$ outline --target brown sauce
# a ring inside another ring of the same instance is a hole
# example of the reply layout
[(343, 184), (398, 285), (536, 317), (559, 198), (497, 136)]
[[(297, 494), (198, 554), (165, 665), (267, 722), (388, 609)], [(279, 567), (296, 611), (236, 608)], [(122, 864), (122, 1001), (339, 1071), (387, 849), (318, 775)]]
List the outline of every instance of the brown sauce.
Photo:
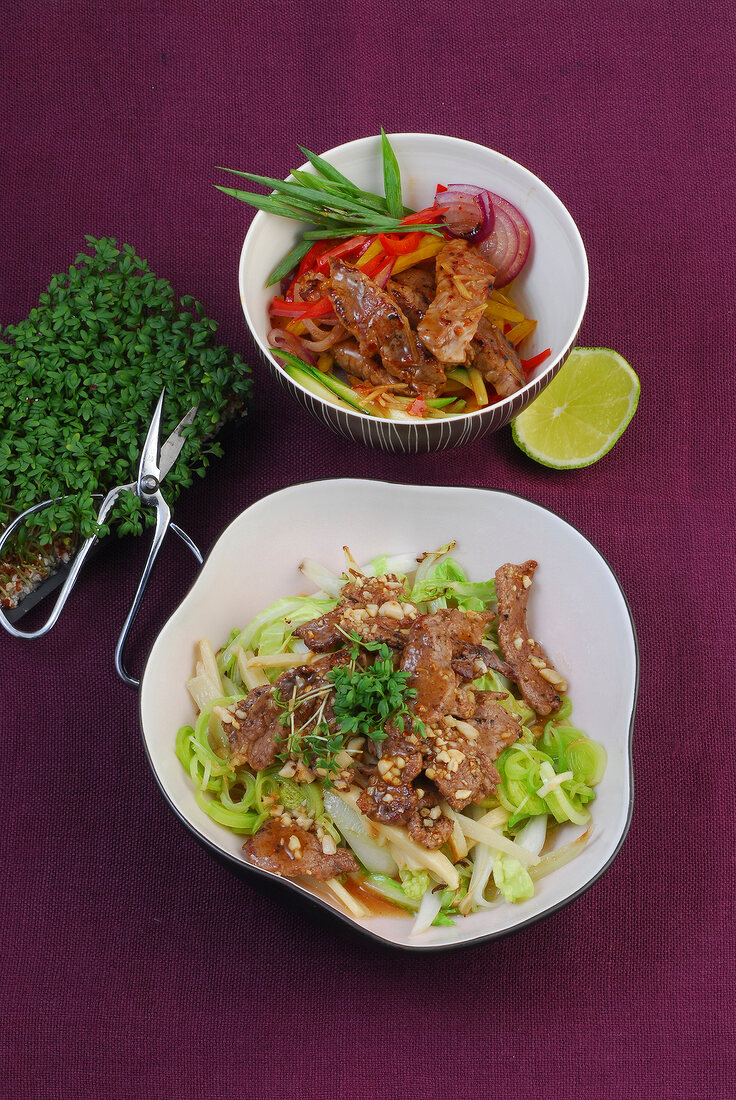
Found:
[(370, 911), (370, 915), (376, 917), (407, 917), (411, 915), (407, 911), (378, 894), (359, 880), (348, 876), (344, 884), (347, 891)]

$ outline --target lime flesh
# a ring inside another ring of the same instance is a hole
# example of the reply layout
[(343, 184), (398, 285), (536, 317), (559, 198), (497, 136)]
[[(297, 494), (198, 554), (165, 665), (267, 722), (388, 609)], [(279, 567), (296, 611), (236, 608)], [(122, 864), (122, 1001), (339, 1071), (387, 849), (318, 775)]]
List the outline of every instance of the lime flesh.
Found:
[(628, 425), (637, 407), (640, 391), (639, 379), (628, 363), (614, 350), (603, 348), (574, 348), (557, 375), (545, 389), (512, 423), (512, 437), (521, 450), (537, 462), (558, 469), (569, 469), (585, 467), (597, 461), (610, 450)]

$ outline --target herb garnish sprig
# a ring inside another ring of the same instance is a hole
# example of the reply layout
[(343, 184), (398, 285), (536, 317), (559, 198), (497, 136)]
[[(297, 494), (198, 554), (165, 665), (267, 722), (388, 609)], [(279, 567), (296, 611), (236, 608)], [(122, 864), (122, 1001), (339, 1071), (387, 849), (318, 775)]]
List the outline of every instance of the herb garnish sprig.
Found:
[[(362, 640), (358, 634), (352, 631), (345, 634), (351, 643), (348, 663), (331, 669), (326, 676), (328, 683), (317, 687), (307, 687), (302, 693), (295, 691), (289, 699), (282, 699), (275, 693), (275, 700), (282, 710), (278, 723), (289, 731), (284, 736), (285, 746), (277, 759), (301, 758), (306, 766), (326, 772), (325, 784), (329, 785), (333, 774), (341, 769), (336, 759), (353, 736), (364, 736), (379, 744), (387, 738), (385, 726), (391, 720), (402, 732), (407, 724), (423, 735), (425, 731), (424, 724), (409, 711), (407, 702), (416, 696), (416, 690), (408, 687), (409, 673), (394, 668), (392, 650), (386, 644)], [(324, 716), (329, 701), (335, 717), (337, 729), (332, 729)], [(360, 663), (360, 649), (375, 654), (375, 660), (366, 666)], [(306, 703), (312, 704), (300, 727), (296, 725), (299, 709)]]
[[(418, 732), (423, 732), (423, 724), (409, 712), (407, 701), (416, 697), (416, 690), (408, 687), (409, 673), (394, 668), (393, 651), (384, 643), (365, 641), (356, 633), (351, 631), (349, 637), (352, 642), (349, 663), (332, 669), (326, 676), (335, 686), (333, 708), (343, 734), (365, 736), (376, 742), (384, 741), (387, 735), (385, 725), (390, 721), (403, 732), (406, 722)], [(376, 655), (374, 661), (364, 667), (358, 663), (361, 648)]]
[[(47, 498), (64, 498), (34, 517), (34, 528), (20, 533), (15, 550), (32, 549), (58, 538), (106, 533), (95, 525), (100, 492), (136, 479), (142, 445), (162, 386), (167, 387), (161, 439), (171, 432), (183, 415), (196, 403), (198, 412), (179, 457), (162, 487), (169, 502), (198, 475), (203, 477), (211, 456), (221, 454), (221, 447), (211, 439), (221, 425), (248, 402), (252, 386), (249, 369), (239, 356), (212, 341), (217, 326), (191, 296), (176, 301), (170, 283), (157, 277), (128, 244), (117, 249), (115, 239), (86, 237), (94, 254), (81, 253), (66, 273), (56, 275), (26, 319), (0, 331), (0, 528), (28, 507)], [(119, 534), (138, 533), (156, 517), (132, 494), (123, 495), (116, 506), (114, 518)]]
[(315, 174), (293, 169), (289, 181), (226, 168), (221, 169), (242, 177), (269, 189), (275, 193), (267, 195), (216, 185), (218, 190), (269, 213), (309, 223), (319, 228), (303, 230), (300, 241), (277, 266), (268, 278), (268, 287), (278, 282), (305, 256), (316, 240), (367, 235), (420, 231), (439, 236), (444, 226), (439, 222), (402, 226), (402, 217), (413, 212), (403, 205), (399, 164), (385, 132), (381, 127), (381, 144), (385, 195), (381, 196), (361, 189), (325, 159), (299, 145), (301, 151), (315, 170)]

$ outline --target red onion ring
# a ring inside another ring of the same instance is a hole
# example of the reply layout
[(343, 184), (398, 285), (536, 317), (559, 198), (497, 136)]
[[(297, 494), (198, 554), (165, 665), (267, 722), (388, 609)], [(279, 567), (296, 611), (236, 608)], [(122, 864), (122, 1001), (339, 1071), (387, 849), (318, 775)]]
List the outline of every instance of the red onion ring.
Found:
[(321, 339), (311, 339), (301, 338), (302, 345), (310, 351), (317, 354), (321, 353), (347, 337), (347, 333), (341, 324), (335, 323), (331, 331), (326, 334), (323, 334)]
[(445, 224), (452, 235), (463, 238), (476, 246), (491, 234), (494, 224), (494, 212), (490, 194), (486, 189), (471, 185), (452, 184), (442, 191), (436, 191), (435, 203), (450, 207), (444, 215)]
[(269, 332), (268, 337), (270, 345), (280, 350), (287, 351), (292, 354), (313, 366), (316, 366), (316, 358), (300, 339), (283, 329), (277, 328), (272, 328)]
[[(447, 227), (453, 235), (462, 236), (478, 248), (481, 254), (498, 269), (495, 284), (498, 288), (508, 284), (519, 274), (528, 258), (531, 246), (531, 232), (527, 221), (518, 209), (507, 200), (481, 187), (474, 185), (451, 184), (446, 190), (437, 192), (436, 199), (444, 204), (463, 203), (467, 208), (467, 200), (471, 199), (483, 213), (484, 220), (471, 232), (457, 232), (451, 221)], [(445, 215), (446, 222), (451, 212)]]
[(385, 287), (391, 274), (396, 261), (396, 257), (393, 257), (390, 263), (385, 263), (376, 273), (373, 277), (373, 281), (382, 289)]

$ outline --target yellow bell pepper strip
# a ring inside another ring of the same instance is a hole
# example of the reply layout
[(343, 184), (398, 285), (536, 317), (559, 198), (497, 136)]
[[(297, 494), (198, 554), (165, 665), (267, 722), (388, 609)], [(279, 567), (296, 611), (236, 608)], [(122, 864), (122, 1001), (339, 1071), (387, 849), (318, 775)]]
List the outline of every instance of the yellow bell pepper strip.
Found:
[(506, 320), (514, 323), (518, 323), (524, 321), (524, 314), (515, 307), (509, 304), (502, 303), (491, 298), (484, 311), (484, 315), (493, 322), (502, 321)]
[(424, 260), (432, 258), (439, 252), (446, 242), (443, 238), (429, 237), (429, 235), (425, 235), (425, 239), (426, 243), (422, 242), (418, 248), (413, 252), (405, 256), (399, 256), (396, 261), (393, 271), (394, 275), (398, 273), (414, 266)]
[(528, 319), (523, 319), (521, 322), (513, 326), (506, 334), (506, 339), (516, 347), (528, 336), (533, 332), (537, 324), (536, 320)]
[(370, 245), (357, 261), (355, 266), (361, 270), (375, 258), (383, 252), (383, 247), (377, 235)]

